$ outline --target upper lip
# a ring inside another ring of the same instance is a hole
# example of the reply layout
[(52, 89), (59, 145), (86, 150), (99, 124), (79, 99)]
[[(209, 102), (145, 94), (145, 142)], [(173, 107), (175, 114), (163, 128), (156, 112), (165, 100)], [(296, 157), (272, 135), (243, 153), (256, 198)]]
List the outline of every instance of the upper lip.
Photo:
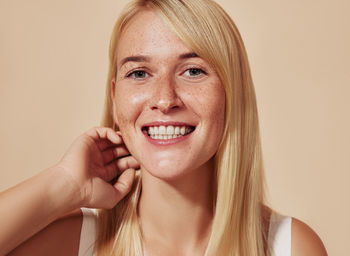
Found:
[(179, 121), (151, 121), (153, 122), (149, 122), (142, 125), (142, 128), (153, 126), (171, 126), (169, 125), (176, 126), (191, 126), (195, 127), (196, 125), (192, 123), (185, 122)]

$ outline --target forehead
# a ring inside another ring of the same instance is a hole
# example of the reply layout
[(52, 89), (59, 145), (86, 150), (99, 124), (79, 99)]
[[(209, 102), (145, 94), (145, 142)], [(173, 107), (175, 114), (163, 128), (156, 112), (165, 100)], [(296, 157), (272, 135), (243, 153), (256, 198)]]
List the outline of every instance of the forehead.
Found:
[(185, 52), (189, 52), (190, 50), (181, 40), (164, 22), (164, 21), (153, 12), (149, 10), (142, 10), (132, 18), (125, 28), (119, 39), (117, 50), (117, 59), (118, 61), (127, 56), (141, 55), (158, 56), (168, 56), (181, 54)]

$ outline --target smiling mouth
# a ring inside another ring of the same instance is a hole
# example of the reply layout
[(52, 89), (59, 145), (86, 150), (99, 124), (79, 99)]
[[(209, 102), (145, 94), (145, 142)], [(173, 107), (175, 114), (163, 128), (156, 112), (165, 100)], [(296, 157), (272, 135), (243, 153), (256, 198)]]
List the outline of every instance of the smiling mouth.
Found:
[(153, 139), (163, 140), (167, 140), (185, 136), (191, 133), (195, 130), (195, 126), (187, 126), (181, 125), (183, 126), (165, 125), (160, 125), (158, 126), (144, 126), (142, 129), (143, 132)]

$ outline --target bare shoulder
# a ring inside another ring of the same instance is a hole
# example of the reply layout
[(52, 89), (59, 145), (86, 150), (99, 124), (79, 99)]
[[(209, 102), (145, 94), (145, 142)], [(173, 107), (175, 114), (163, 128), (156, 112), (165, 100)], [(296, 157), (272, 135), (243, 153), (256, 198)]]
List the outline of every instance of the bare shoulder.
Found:
[(292, 256), (327, 256), (326, 250), (320, 238), (308, 225), (301, 221), (295, 218), (292, 218), (292, 240), (291, 244), (292, 250)]
[(54, 256), (59, 255), (74, 256), (78, 255), (81, 229), (83, 217), (81, 210), (78, 209), (70, 213), (55, 221), (12, 251), (9, 255), (14, 256), (30, 255), (43, 256), (49, 255)]

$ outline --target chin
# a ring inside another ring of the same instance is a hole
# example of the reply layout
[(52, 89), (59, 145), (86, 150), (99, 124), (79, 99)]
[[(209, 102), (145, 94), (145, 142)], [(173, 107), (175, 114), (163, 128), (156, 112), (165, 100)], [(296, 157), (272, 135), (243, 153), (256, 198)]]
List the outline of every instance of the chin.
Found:
[[(146, 173), (154, 177), (155, 178), (168, 182), (174, 181), (178, 181), (184, 178), (189, 174), (193, 172), (193, 170), (186, 168), (181, 168), (180, 166), (172, 164), (166, 164), (163, 162), (159, 162), (158, 166), (153, 164), (149, 165), (141, 165), (141, 173)], [(167, 161), (165, 160), (165, 162), (169, 162)]]

